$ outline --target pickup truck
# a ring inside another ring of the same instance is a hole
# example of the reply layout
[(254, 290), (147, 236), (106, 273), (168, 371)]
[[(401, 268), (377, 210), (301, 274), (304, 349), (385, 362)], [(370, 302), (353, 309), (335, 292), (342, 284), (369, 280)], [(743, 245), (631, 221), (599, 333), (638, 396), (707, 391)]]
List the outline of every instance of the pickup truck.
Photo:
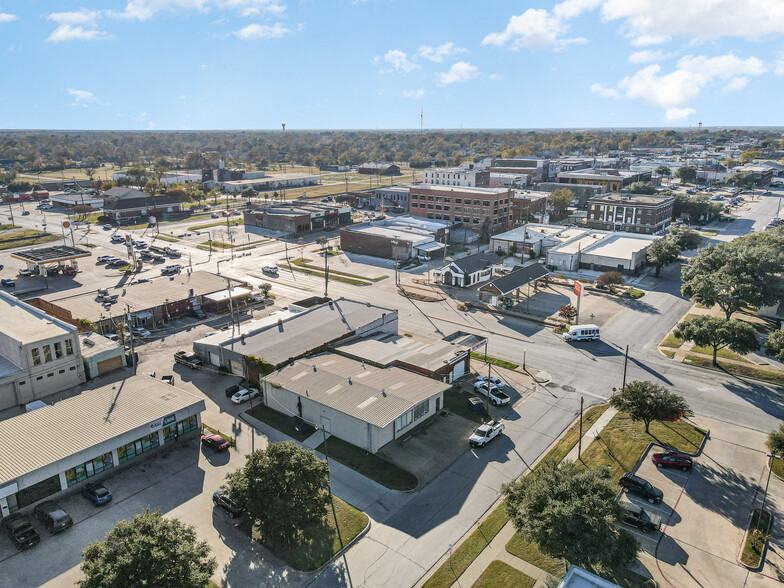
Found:
[(33, 546), (40, 542), (40, 536), (33, 526), (29, 517), (24, 516), (16, 518), (12, 518), (7, 524), (8, 532), (14, 544), (19, 550), (23, 550)]
[(147, 250), (150, 251), (162, 254), (165, 253), (165, 247), (162, 247), (154, 245), (150, 245)]
[(175, 362), (185, 365), (193, 369), (202, 364), (202, 363), (198, 356), (195, 353), (182, 350), (175, 353), (174, 356)]
[(489, 397), (490, 403), (496, 406), (508, 404), (510, 400), (509, 396), (503, 392), (496, 386), (494, 384), (483, 381), (475, 384), (474, 387), (475, 392), (485, 397)]
[(176, 258), (180, 258), (181, 256), (181, 252), (177, 250), (170, 247), (165, 247), (164, 250), (165, 254), (170, 257)]
[(504, 424), (494, 420), (492, 420), (487, 423), (482, 425), (476, 429), (469, 439), (469, 444), (474, 447), (483, 447), (500, 434), (504, 429)]

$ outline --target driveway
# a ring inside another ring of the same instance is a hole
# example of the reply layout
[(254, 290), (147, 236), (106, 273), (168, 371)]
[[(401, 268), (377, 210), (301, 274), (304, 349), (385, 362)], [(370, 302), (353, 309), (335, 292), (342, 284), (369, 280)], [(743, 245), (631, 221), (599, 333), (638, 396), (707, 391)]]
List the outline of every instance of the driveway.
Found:
[(651, 505), (635, 497), (629, 499), (662, 516), (662, 533), (646, 535), (635, 532), (643, 549), (640, 558), (661, 586), (691, 587), (746, 586), (773, 586), (780, 583), (750, 572), (736, 561), (752, 504), (758, 496), (758, 485), (765, 466), (765, 434), (714, 420), (698, 419), (700, 425), (712, 431), (702, 453), (695, 459), (693, 471), (684, 473), (679, 470), (658, 469), (651, 463), (650, 454), (662, 450), (654, 446), (635, 472), (664, 492), (664, 501), (658, 505)]

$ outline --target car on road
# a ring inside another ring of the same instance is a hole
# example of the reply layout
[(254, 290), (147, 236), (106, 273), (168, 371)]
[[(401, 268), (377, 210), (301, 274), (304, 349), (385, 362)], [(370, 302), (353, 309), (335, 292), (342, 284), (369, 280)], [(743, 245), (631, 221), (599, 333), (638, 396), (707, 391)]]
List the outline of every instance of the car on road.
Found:
[(181, 272), (181, 266), (177, 264), (173, 265), (168, 265), (162, 268), (161, 275), (168, 275), (177, 274)]
[(22, 212), (22, 216), (26, 216), (30, 215), (30, 211), (29, 210), (25, 210)]
[(278, 275), (278, 267), (273, 265), (266, 265), (261, 268), (263, 273), (274, 275)]
[(111, 230), (113, 228), (111, 224), (104, 224), (102, 228), (104, 229), (102, 230)]
[(255, 388), (241, 388), (231, 396), (231, 401), (236, 404), (240, 404), (258, 396), (259, 396), (259, 390)]
[(622, 521), (629, 525), (634, 526), (647, 533), (653, 530), (660, 531), (662, 517), (654, 513), (650, 513), (637, 504), (629, 502), (621, 504), (623, 511)]
[(474, 385), (474, 390), (481, 395), (489, 398), (490, 403), (496, 406), (509, 404), (510, 400), (509, 396), (503, 392), (493, 384), (489, 384), (486, 382), (479, 382)]
[(192, 316), (198, 319), (206, 319), (207, 315), (203, 310), (199, 309), (194, 309), (190, 311), (191, 316)]
[(16, 516), (8, 520), (6, 524), (10, 537), (17, 549), (24, 550), (34, 546), (40, 542), (40, 536), (32, 524), (32, 520), (26, 516)]
[(116, 256), (108, 255), (102, 255), (97, 257), (96, 262), (98, 263), (102, 263), (110, 261), (116, 258), (114, 257)]
[(244, 513), (244, 509), (231, 499), (226, 489), (220, 488), (213, 493), (213, 502), (215, 506), (217, 506), (225, 511), (233, 517), (239, 517)]
[(123, 243), (126, 241), (125, 240), (122, 236), (117, 234), (113, 234), (109, 240), (113, 243)]
[(113, 497), (111, 492), (106, 487), (99, 483), (89, 483), (82, 488), (82, 495), (89, 499), (93, 504), (97, 506), (105, 504), (112, 500)]
[(660, 489), (656, 488), (648, 481), (629, 472), (623, 474), (618, 483), (625, 492), (639, 496), (645, 499), (652, 504), (661, 502), (663, 498), (663, 493)]
[(478, 376), (475, 381), (475, 383), (486, 382), (489, 380), (493, 385), (499, 389), (504, 389), (506, 385), (501, 379), (493, 376), (487, 377), (489, 376)]
[(148, 337), (152, 336), (152, 333), (146, 329), (139, 327), (135, 328), (134, 327), (132, 331), (135, 336), (144, 337)]
[(220, 216), (220, 214), (216, 212), (212, 212), (211, 214), (211, 218), (219, 218)]
[(48, 210), (54, 208), (53, 205), (49, 204), (41, 204), (38, 208), (42, 210)]
[(0, 285), (2, 285), (2, 287), (8, 287), (6, 288), (15, 287), (15, 282), (13, 279), (3, 278), (4, 279), (0, 280)]
[(469, 444), (474, 447), (483, 447), (499, 435), (504, 429), (504, 424), (495, 420), (491, 420), (477, 428), (469, 438)]
[(680, 469), (685, 472), (691, 470), (693, 466), (693, 461), (690, 455), (681, 452), (671, 451), (666, 452), (652, 454), (652, 462), (659, 468), (675, 468)]
[(218, 451), (226, 451), (230, 448), (231, 444), (228, 440), (224, 439), (222, 436), (215, 434), (208, 435), (201, 436), (201, 443)]
[(73, 523), (71, 516), (66, 513), (60, 506), (50, 501), (45, 501), (36, 506), (34, 510), (36, 516), (44, 525), (50, 533), (58, 533), (71, 527)]

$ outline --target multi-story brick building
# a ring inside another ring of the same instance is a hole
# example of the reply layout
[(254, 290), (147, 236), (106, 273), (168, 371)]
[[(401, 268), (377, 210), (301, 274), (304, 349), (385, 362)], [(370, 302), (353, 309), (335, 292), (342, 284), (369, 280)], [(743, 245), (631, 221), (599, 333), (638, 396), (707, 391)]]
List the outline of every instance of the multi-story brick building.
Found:
[(674, 203), (674, 198), (669, 196), (657, 196), (626, 194), (607, 194), (589, 199), (587, 222), (589, 228), (647, 234), (655, 234), (664, 230), (671, 223)]
[(490, 183), (490, 172), (471, 169), (457, 168), (428, 168), (423, 171), (423, 183), (433, 185), (443, 185), (467, 187), (489, 187)]
[(503, 188), (453, 187), (422, 184), (411, 188), (409, 196), (409, 211), (411, 215), (438, 220), (445, 220), (462, 223), (468, 229), (479, 230), (485, 220), (489, 218), (489, 234), (495, 234), (508, 229), (512, 196), (512, 190)]
[(649, 171), (634, 172), (625, 170), (619, 170), (612, 168), (596, 168), (594, 169), (585, 169), (559, 173), (557, 177), (558, 183), (566, 184), (589, 185), (593, 185), (602, 186), (611, 192), (618, 192), (623, 188), (635, 182), (650, 182), (653, 174)]

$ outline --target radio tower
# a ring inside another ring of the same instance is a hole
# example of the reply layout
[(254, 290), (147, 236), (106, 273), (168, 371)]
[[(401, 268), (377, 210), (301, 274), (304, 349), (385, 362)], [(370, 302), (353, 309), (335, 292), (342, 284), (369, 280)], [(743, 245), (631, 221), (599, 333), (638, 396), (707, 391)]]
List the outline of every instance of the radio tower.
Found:
[(701, 131), (703, 123), (701, 122), (703, 121), (699, 121), (698, 125), (699, 127), (699, 131)]
[(420, 117), (420, 133), (424, 132), (423, 131), (423, 106), (421, 106)]
[(284, 123), (282, 123), (282, 131), (285, 132), (286, 124)]

